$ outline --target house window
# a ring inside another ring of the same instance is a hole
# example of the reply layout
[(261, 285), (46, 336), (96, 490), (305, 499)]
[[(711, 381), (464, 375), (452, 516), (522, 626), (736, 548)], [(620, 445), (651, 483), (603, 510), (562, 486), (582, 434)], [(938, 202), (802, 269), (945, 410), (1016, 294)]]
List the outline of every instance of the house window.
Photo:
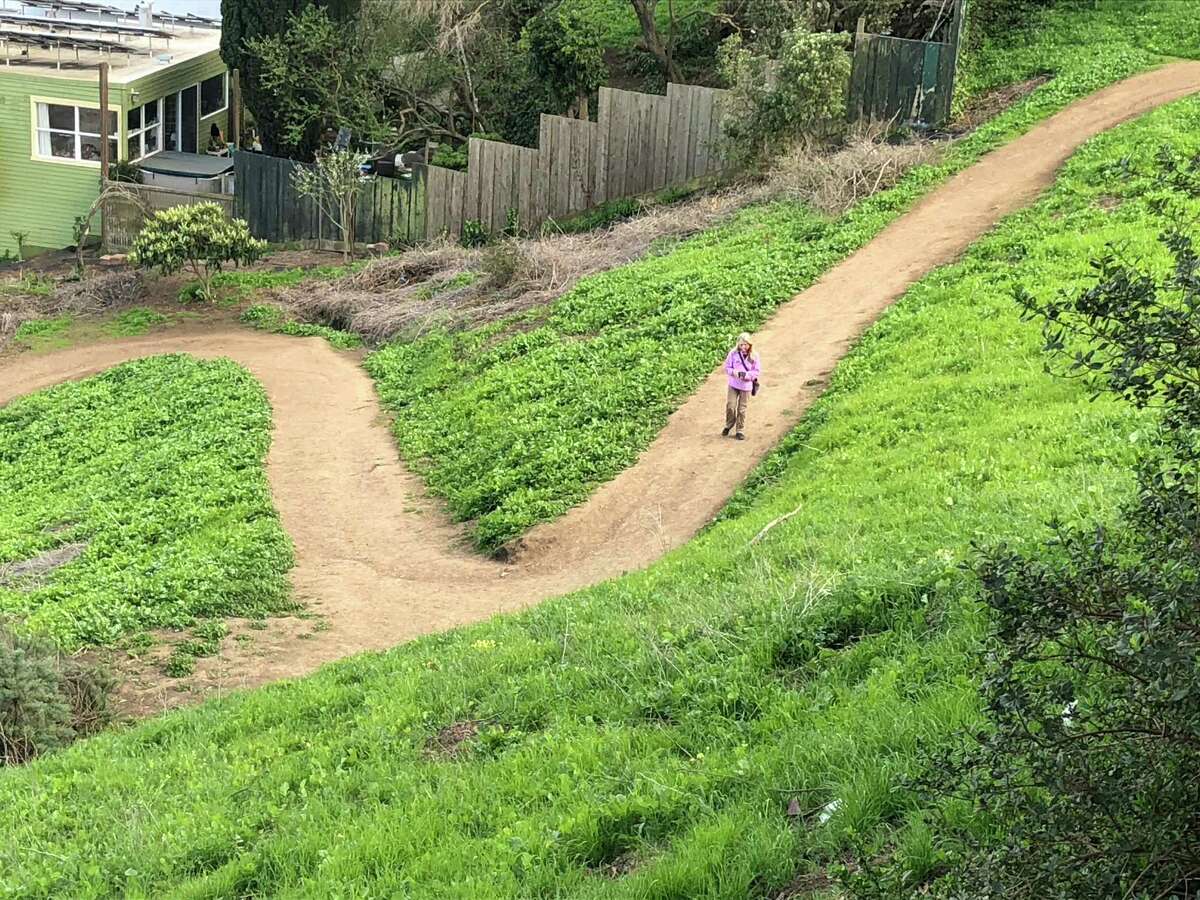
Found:
[(129, 160), (137, 160), (162, 150), (162, 100), (157, 100), (142, 106), (131, 109), (127, 114), (127, 147)]
[[(37, 103), (35, 155), (42, 158), (99, 162), (101, 157), (100, 128), (100, 109), (50, 103)], [(117, 112), (109, 110), (109, 149), (110, 159), (117, 159)]]
[(226, 109), (226, 74), (222, 73), (203, 81), (200, 85), (200, 114), (201, 118), (209, 116)]

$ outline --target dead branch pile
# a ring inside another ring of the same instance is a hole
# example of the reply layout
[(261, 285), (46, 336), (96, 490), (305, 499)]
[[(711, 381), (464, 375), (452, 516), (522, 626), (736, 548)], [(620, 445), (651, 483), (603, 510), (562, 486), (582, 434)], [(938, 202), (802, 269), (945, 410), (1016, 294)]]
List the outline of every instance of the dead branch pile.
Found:
[(802, 141), (776, 162), (768, 182), (780, 197), (802, 202), (829, 216), (839, 216), (861, 200), (894, 186), (906, 172), (915, 167), (936, 161), (940, 153), (937, 145), (922, 139), (893, 144), (887, 141), (886, 128), (878, 123), (863, 123), (853, 127), (843, 144), (832, 152), (811, 140)]
[(884, 125), (854, 128), (841, 145), (832, 151), (814, 142), (804, 142), (786, 156), (762, 179), (672, 205), (649, 206), (645, 213), (607, 228), (578, 234), (554, 234), (504, 242), (480, 249), (467, 249), (443, 242), (380, 260), (352, 275), (332, 281), (279, 290), (272, 296), (301, 318), (358, 333), (371, 343), (398, 337), (413, 338), (433, 328), (460, 329), (492, 322), (553, 302), (584, 277), (637, 260), (660, 247), (713, 227), (748, 205), (782, 199), (798, 200), (830, 215), (838, 215), (863, 198), (894, 185), (908, 169), (935, 160), (939, 150), (927, 142), (888, 144)]
[(143, 278), (137, 271), (116, 271), (101, 274), (79, 281), (68, 281), (58, 284), (49, 294), (22, 290), (22, 281), (0, 283), (0, 350), (6, 345), (25, 322), (65, 315), (81, 315), (94, 314), (135, 304), (143, 297)]

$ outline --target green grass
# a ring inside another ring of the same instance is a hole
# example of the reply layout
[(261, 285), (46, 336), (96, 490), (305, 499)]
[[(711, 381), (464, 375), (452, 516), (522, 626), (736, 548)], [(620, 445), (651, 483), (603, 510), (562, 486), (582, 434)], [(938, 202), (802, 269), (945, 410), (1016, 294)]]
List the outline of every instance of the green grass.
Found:
[[(1186, 155), (1200, 150), (1200, 100), (1176, 104), (1091, 142), (1074, 157), (1048, 199), (1004, 222), (959, 264), (932, 273), (906, 295), (851, 352), (784, 454), (770, 462), (730, 518), (650, 569), (514, 615), (335, 664), (304, 680), (220, 699), (88, 741), (0, 778), (0, 893), (12, 896), (315, 896), (733, 898), (774, 895), (794, 875), (835, 861), (858, 840), (871, 852), (893, 845), (919, 869), (935, 863), (940, 835), (929, 835), (924, 810), (947, 799), (914, 796), (899, 787), (945, 736), (978, 724), (975, 673), (984, 621), (963, 563), (973, 542), (1009, 541), (1022, 548), (1040, 540), (1051, 515), (1078, 523), (1109, 516), (1133, 487), (1128, 467), (1143, 418), (1122, 404), (1090, 400), (1082, 385), (1045, 374), (1039, 326), (1021, 322), (1010, 290), (1021, 283), (1044, 294), (1088, 283), (1088, 259), (1112, 241), (1161, 259), (1153, 159), (1164, 141)], [(454, 758), (429, 750), (441, 728), (469, 720), (480, 724)], [(803, 510), (752, 548), (747, 543), (767, 522), (798, 506)], [(626, 858), (633, 871), (617, 879), (596, 872)], [(793, 796), (809, 815), (796, 822), (784, 814)], [(835, 799), (841, 802), (823, 824), (818, 811)], [(1121, 177), (1124, 157), (1137, 175)]]
[(25, 272), (15, 279), (6, 279), (0, 280), (0, 297), (7, 295), (23, 295), (48, 296), (54, 292), (55, 282), (52, 278), (33, 272)]
[(270, 441), (270, 410), (263, 390), (250, 375), (229, 361), (202, 362), (180, 355), (131, 362), (84, 381), (66, 384), (13, 401), (0, 411), (0, 565), (29, 559), (63, 544), (85, 543), (83, 554), (50, 574), (43, 582), (0, 585), (0, 616), (17, 617), (27, 629), (43, 632), (65, 648), (107, 644), (146, 628), (188, 626), (197, 616), (262, 615), (285, 606), (292, 549), (275, 513), (262, 464)]
[(956, 104), (991, 89), (1019, 82), (1037, 75), (1060, 72), (1066, 62), (1094, 53), (1098, 60), (1127, 60), (1147, 54), (1169, 57), (1200, 57), (1200, 22), (1193, 0), (1101, 0), (1090, 2), (1059, 3), (1056, 7), (1029, 12), (1024, 30), (1002, 32), (982, 41), (980, 46), (964, 57), (956, 95)]
[(162, 326), (169, 325), (175, 317), (153, 309), (141, 307), (133, 307), (117, 314), (104, 326), (107, 333), (113, 336), (137, 336), (145, 334)]
[[(678, 245), (673, 251), (586, 279), (550, 307), (539, 327), (510, 334), (493, 325), (468, 333), (435, 332), (415, 342), (391, 344), (369, 358), (366, 367), (376, 379), (384, 403), (396, 414), (395, 436), (403, 454), (460, 521), (468, 521), (477, 547), (492, 552), (540, 521), (554, 519), (637, 459), (677, 406), (714, 367), (740, 330), (753, 330), (781, 304), (868, 241), (932, 187), (1067, 103), (1150, 65), (1157, 59), (1151, 52), (1122, 44), (1066, 44), (1062, 35), (1092, 11), (1055, 15), (1054, 30), (1021, 35), (1022, 53), (1043, 64), (1056, 52), (1056, 79), (955, 145), (941, 163), (912, 170), (896, 188), (864, 201), (840, 219), (830, 222), (796, 205), (778, 204), (748, 210), (725, 226)], [(1140, 14), (1174, 22), (1161, 5), (1139, 5)], [(1177, 52), (1200, 54), (1200, 40), (1190, 44), (1182, 34)]]
[[(603, 47), (621, 50), (630, 48), (642, 41), (642, 34), (635, 12), (628, 0), (567, 0), (565, 6), (578, 12), (590, 25)], [(677, 27), (682, 27), (681, 20), (688, 16), (701, 15), (718, 8), (718, 0), (672, 0)], [(663, 39), (667, 40), (670, 23), (670, 11), (665, 1), (659, 3), (655, 11), (656, 24)]]

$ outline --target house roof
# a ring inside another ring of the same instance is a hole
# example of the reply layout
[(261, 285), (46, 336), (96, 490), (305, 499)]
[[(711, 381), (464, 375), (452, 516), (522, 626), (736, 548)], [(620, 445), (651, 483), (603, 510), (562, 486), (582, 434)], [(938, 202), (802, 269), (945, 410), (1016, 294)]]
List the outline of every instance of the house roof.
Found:
[(23, 73), (93, 81), (100, 62), (110, 63), (110, 80), (116, 84), (127, 83), (186, 60), (207, 54), (219, 48), (220, 36), (219, 22), (192, 15), (133, 13), (110, 6), (78, 0), (0, 0), (0, 77)]

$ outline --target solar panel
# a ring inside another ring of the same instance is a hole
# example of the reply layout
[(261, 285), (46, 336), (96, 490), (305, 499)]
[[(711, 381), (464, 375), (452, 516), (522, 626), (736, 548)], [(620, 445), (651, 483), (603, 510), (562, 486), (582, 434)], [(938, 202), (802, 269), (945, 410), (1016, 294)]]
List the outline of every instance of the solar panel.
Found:
[(126, 44), (94, 38), (83, 38), (67, 35), (14, 30), (0, 28), (0, 43), (49, 49), (63, 48), (101, 52), (132, 54), (149, 53)]
[[(106, 4), (90, 2), (86, 0), (11, 0), (17, 5), (28, 8), (62, 12), (110, 16), (118, 20), (140, 21), (140, 6), (131, 11)], [(170, 25), (177, 24), (202, 28), (221, 28), (220, 20), (201, 16), (191, 13), (162, 13), (152, 12), (150, 17), (153, 22)], [(10, 0), (0, 0), (1, 10)]]
[(0, 23), (11, 25), (29, 25), (55, 33), (62, 31), (75, 31), (146, 37), (155, 37), (169, 39), (175, 36), (166, 30), (116, 23), (105, 23), (85, 20), (67, 19), (53, 19), (0, 12)]

